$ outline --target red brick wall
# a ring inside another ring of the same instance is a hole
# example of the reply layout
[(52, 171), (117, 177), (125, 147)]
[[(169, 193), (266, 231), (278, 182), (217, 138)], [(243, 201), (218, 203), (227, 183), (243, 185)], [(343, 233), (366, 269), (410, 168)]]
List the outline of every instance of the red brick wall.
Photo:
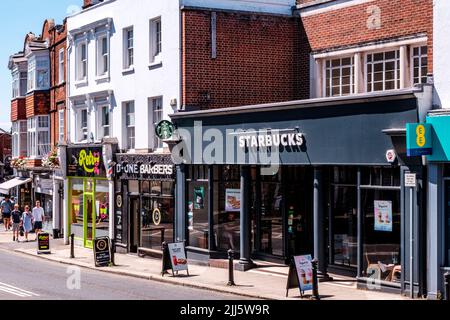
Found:
[(11, 101), (11, 122), (15, 122), (19, 120), (25, 120), (26, 118), (26, 102), (25, 98), (18, 98)]
[[(432, 43), (433, 21), (433, 7), (432, 0), (378, 0), (339, 9), (302, 17), (302, 22), (308, 36), (309, 43), (313, 51), (319, 51), (350, 46), (362, 43), (366, 43), (393, 38), (399, 38), (423, 33), (428, 36), (429, 59), (430, 73), (432, 70)], [(372, 13), (367, 13), (368, 7), (375, 5), (379, 7), (381, 16), (381, 27), (378, 29), (368, 29), (367, 22)], [(301, 3), (306, 1), (297, 0)]]
[(50, 108), (50, 96), (49, 91), (35, 91), (26, 97), (26, 117), (28, 118), (33, 117), (37, 115), (45, 115), (49, 114)]
[(182, 83), (182, 103), (187, 109), (196, 108), (206, 109), (276, 102), (307, 98), (309, 93), (309, 53), (303, 31), (297, 18), (224, 12), (217, 12), (217, 59), (211, 59), (211, 11), (183, 10), (182, 15), (182, 37), (183, 45), (182, 68), (183, 72)]

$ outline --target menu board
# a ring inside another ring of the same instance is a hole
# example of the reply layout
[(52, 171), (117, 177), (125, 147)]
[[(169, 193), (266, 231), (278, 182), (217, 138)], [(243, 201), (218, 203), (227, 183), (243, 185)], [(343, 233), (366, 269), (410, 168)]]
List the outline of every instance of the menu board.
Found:
[(312, 255), (304, 255), (302, 256), (295, 256), (294, 259), (297, 274), (300, 288), (302, 292), (313, 290), (313, 282), (312, 259)]
[(225, 211), (230, 212), (240, 212), (241, 208), (241, 190), (239, 189), (226, 189), (225, 204)]
[(183, 242), (179, 242), (181, 243), (174, 243), (168, 244), (168, 248), (170, 256), (172, 267), (173, 272), (186, 271), (188, 271), (188, 263), (186, 255), (185, 247)]
[(111, 262), (110, 240), (108, 237), (99, 237), (94, 240), (94, 255), (95, 263), (96, 267), (105, 267), (110, 266)]
[(39, 233), (38, 238), (38, 254), (46, 253), (50, 253), (50, 237), (49, 233)]

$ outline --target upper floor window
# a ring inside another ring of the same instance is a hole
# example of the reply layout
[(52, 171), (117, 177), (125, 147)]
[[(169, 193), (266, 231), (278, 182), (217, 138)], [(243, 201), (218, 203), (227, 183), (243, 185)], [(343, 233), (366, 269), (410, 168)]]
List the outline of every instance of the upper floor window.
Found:
[(428, 61), (427, 46), (423, 46), (417, 47), (412, 48), (412, 67), (413, 65), (412, 71), (413, 75), (412, 77), (414, 85), (427, 83)]
[(57, 83), (62, 84), (65, 80), (65, 63), (64, 61), (65, 57), (65, 53), (64, 49), (62, 49), (59, 51), (58, 58), (58, 76), (59, 82)]
[(135, 106), (133, 101), (129, 102), (126, 102), (124, 106), (125, 108), (125, 130), (126, 134), (125, 141), (127, 150), (128, 149), (135, 149)]
[(87, 77), (87, 62), (88, 64), (87, 55), (87, 44), (83, 42), (79, 43), (76, 49), (76, 78), (78, 81), (82, 81), (86, 79)]
[(101, 106), (98, 111), (100, 116), (99, 128), (99, 132), (98, 137), (100, 139), (105, 137), (109, 137), (111, 134), (111, 127), (110, 110), (109, 106)]
[(383, 52), (367, 54), (367, 91), (369, 92), (390, 90), (399, 89), (400, 87), (400, 50), (396, 50)]
[(79, 129), (78, 130), (78, 139), (77, 137), (78, 142), (87, 141), (88, 139), (89, 132), (88, 111), (86, 108), (81, 108), (83, 109), (78, 110), (77, 116), (78, 120), (77, 124)]
[(124, 58), (124, 69), (128, 69), (132, 67), (134, 64), (134, 32), (133, 27), (129, 27), (131, 28), (124, 29), (124, 50), (123, 54)]
[(325, 65), (325, 97), (340, 96), (352, 94), (355, 92), (354, 57), (346, 57), (345, 58), (341, 58), (326, 60)]
[(50, 151), (50, 121), (49, 116), (38, 116), (28, 119), (28, 135), (27, 139), (28, 151), (28, 157), (41, 157), (48, 154)]
[(17, 71), (12, 74), (12, 97), (13, 99), (19, 97), (19, 77), (19, 72)]
[(63, 110), (59, 110), (58, 113), (58, 141), (60, 144), (64, 142), (65, 138), (65, 111)]
[(109, 47), (108, 38), (105, 34), (97, 40), (97, 75), (100, 76), (107, 74), (109, 70)]
[(159, 58), (160, 58), (160, 54), (162, 51), (162, 28), (161, 19), (160, 17), (150, 21), (150, 52), (151, 56), (150, 58), (151, 62), (158, 62)]
[(35, 90), (44, 90), (49, 89), (50, 84), (49, 69), (49, 57), (34, 57), (30, 59), (28, 65), (28, 92)]
[(19, 121), (13, 122), (12, 129), (12, 156), (16, 158), (22, 156), (27, 156), (27, 121), (21, 120), (23, 121)]
[[(162, 97), (157, 97), (159, 98), (155, 98), (151, 99), (151, 104), (152, 118), (154, 126), (155, 126), (160, 122), (163, 120), (163, 101)], [(154, 142), (154, 146), (153, 144), (154, 149), (163, 148), (163, 144), (161, 140), (157, 137), (155, 135)], [(151, 131), (154, 132), (154, 130)]]

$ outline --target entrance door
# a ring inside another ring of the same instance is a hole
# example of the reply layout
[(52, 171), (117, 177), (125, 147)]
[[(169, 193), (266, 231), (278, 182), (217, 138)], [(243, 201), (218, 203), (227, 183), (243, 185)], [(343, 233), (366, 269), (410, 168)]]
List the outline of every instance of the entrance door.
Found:
[(131, 197), (129, 204), (129, 210), (130, 218), (129, 216), (130, 226), (130, 252), (137, 253), (141, 242), (140, 235), (140, 214), (139, 197)]
[(85, 194), (84, 215), (84, 221), (85, 221), (84, 225), (85, 231), (84, 229), (85, 237), (84, 242), (84, 246), (88, 248), (93, 248), (93, 240), (95, 237), (95, 221), (94, 198), (92, 194)]

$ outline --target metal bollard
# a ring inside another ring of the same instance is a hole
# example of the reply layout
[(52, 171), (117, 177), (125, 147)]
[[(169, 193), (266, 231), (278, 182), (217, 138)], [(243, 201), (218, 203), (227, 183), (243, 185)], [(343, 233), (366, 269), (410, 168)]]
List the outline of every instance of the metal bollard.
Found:
[(70, 258), (73, 259), (75, 258), (74, 249), (74, 242), (75, 234), (71, 234), (70, 237), (71, 253)]
[(229, 280), (227, 285), (230, 286), (236, 286), (235, 282), (234, 281), (234, 251), (230, 249), (228, 252), (229, 268)]
[(444, 276), (444, 281), (445, 295), (446, 301), (450, 301), (450, 274), (448, 271)]
[(320, 300), (319, 290), (318, 285), (318, 260), (316, 259), (315, 258), (312, 262), (313, 280), (313, 289), (312, 298), (316, 300)]
[(111, 239), (111, 262), (112, 266), (116, 266), (115, 261), (115, 254), (116, 248), (115, 243), (115, 239)]

